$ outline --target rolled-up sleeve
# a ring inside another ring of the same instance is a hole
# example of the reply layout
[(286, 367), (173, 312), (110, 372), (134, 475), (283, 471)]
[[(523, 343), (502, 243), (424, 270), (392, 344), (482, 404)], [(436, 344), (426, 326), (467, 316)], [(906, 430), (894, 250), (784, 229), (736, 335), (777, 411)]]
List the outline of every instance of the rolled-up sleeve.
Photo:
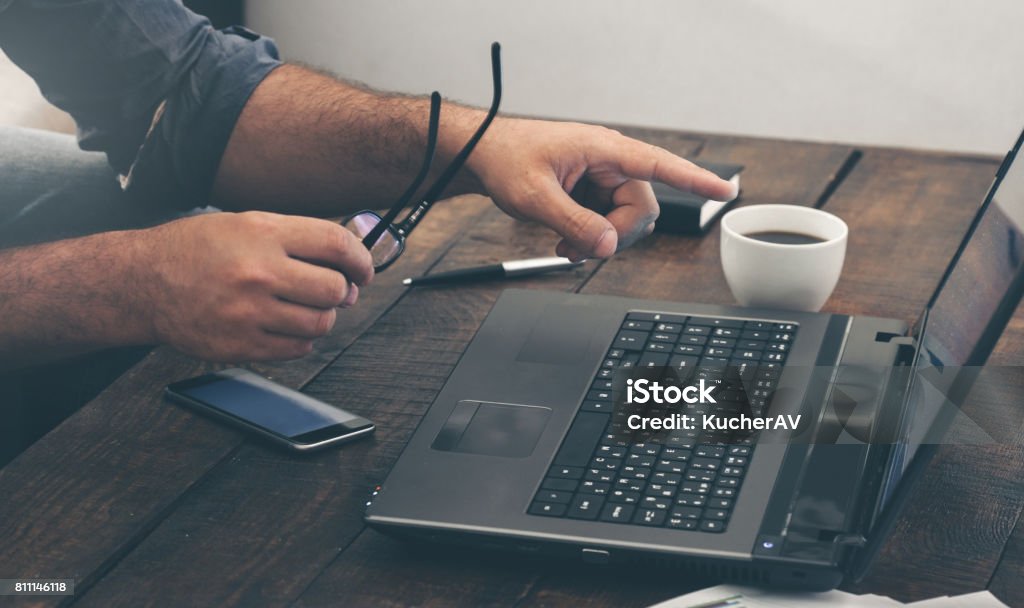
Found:
[(242, 28), (213, 29), (209, 22), (172, 0), (0, 0), (0, 47), (36, 81), (45, 97), (75, 118), (81, 148), (104, 152), (128, 192), (185, 209), (207, 204), (222, 154), (238, 117), (253, 90), (280, 62), (274, 42)]

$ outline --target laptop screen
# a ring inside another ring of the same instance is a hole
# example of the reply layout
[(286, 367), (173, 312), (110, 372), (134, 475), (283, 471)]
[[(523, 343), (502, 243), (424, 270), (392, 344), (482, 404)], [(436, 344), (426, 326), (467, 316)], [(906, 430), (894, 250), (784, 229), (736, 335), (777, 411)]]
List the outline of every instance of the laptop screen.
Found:
[[(1006, 320), (998, 318), (1004, 305), (1016, 305), (1015, 283), (1024, 263), (1024, 162), (1010, 161), (1003, 177), (995, 182), (990, 200), (981, 210), (958, 253), (932, 298), (928, 315), (926, 336), (923, 342), (925, 364), (939, 366), (962, 366), (983, 364)], [(994, 321), (998, 324), (993, 335), (989, 327)]]
[[(919, 344), (915, 389), (900, 430), (901, 441), (894, 456), (892, 485), (910, 465), (921, 445), (939, 442), (947, 424), (935, 424), (942, 411), (948, 419), (950, 406), (957, 400), (954, 388), (960, 389), (975, 370), (985, 362), (1018, 302), (1024, 282), (1024, 162), (1015, 162), (1016, 153), (1024, 139), (1024, 133), (1009, 154), (928, 305), (923, 330), (918, 332)], [(886, 496), (894, 489), (889, 486)]]

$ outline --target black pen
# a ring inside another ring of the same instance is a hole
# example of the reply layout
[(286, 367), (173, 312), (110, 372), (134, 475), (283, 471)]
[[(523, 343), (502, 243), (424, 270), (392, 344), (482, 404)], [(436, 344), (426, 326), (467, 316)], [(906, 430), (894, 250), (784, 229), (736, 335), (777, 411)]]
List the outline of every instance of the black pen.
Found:
[(573, 262), (563, 257), (545, 257), (510, 261), (491, 265), (449, 271), (413, 278), (407, 278), (403, 280), (403, 284), (410, 286), (446, 283), (458, 283), (472, 281), (535, 275), (558, 270), (567, 270), (583, 264), (583, 262)]

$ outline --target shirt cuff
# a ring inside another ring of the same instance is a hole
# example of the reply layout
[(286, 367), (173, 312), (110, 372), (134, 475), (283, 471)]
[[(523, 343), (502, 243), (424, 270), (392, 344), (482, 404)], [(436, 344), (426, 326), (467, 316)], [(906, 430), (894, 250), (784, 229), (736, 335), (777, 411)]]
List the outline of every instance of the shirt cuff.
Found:
[(157, 107), (150, 129), (127, 175), (122, 176), (122, 187), (131, 196), (144, 199), (146, 203), (185, 210), (208, 205), (219, 164), (237, 120), (253, 91), (271, 71), (282, 64), (273, 40), (234, 25), (211, 36), (197, 62), (168, 97)]

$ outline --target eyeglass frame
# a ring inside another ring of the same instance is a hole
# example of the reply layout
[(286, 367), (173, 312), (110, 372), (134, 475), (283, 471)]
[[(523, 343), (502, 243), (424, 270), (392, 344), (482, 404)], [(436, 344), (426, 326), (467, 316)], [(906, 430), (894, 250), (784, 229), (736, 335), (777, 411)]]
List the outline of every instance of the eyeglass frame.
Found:
[(425, 156), (419, 172), (405, 191), (383, 217), (372, 210), (364, 210), (353, 214), (344, 219), (342, 224), (346, 225), (356, 217), (368, 214), (378, 218), (378, 223), (361, 241), (370, 252), (386, 231), (398, 242), (398, 249), (390, 259), (374, 267), (375, 272), (383, 271), (396, 261), (404, 252), (406, 238), (418, 224), (447, 187), (464, 164), (497, 115), (502, 95), (502, 80), (499, 42), (491, 44), (491, 54), (493, 89), (492, 102), (486, 116), (471, 137), (442, 173), (421, 197), (421, 201), (400, 221), (395, 224), (395, 219), (419, 189), (429, 174), (435, 154), (440, 117), (441, 97), (437, 90), (432, 93)]

